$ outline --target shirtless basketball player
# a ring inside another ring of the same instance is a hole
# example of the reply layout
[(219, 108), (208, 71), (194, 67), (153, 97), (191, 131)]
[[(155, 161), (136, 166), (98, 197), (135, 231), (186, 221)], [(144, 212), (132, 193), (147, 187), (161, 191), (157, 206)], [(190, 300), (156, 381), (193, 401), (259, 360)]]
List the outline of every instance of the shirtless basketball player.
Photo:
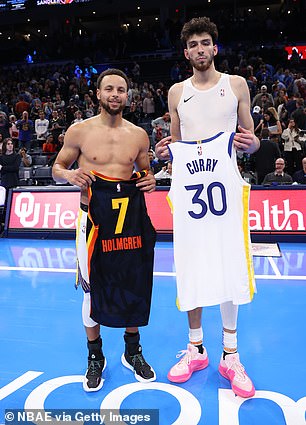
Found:
[[(88, 196), (88, 190), (98, 178), (90, 172), (94, 170), (102, 175), (126, 181), (130, 180), (134, 170), (150, 170), (148, 153), (149, 141), (147, 134), (142, 128), (136, 126), (122, 118), (122, 112), (126, 104), (128, 85), (128, 79), (122, 71), (115, 69), (109, 69), (101, 74), (97, 81), (97, 94), (101, 107), (101, 113), (82, 122), (72, 125), (66, 132), (63, 147), (59, 153), (53, 168), (53, 178), (60, 183), (69, 183), (81, 188), (81, 205), (79, 221), (83, 221), (84, 225), (88, 225), (87, 214), (89, 201)], [(79, 269), (79, 280), (84, 290), (84, 298), (82, 312), (83, 319), (88, 341), (88, 367), (83, 386), (85, 391), (98, 391), (103, 385), (102, 373), (107, 363), (102, 351), (102, 341), (100, 335), (100, 325), (90, 317), (91, 301), (90, 285), (87, 267), (87, 259), (86, 238), (83, 242), (83, 249), (80, 240), (80, 231), (77, 241), (77, 253)], [(142, 382), (147, 382), (155, 380), (155, 373), (142, 356), (138, 326), (130, 326), (127, 323), (124, 337), (125, 343), (125, 352), (122, 358), (122, 363), (134, 372), (136, 379)], [(155, 178), (150, 172), (144, 176), (137, 179), (136, 186), (140, 192), (152, 192), (155, 188)], [(69, 169), (76, 160), (79, 168), (75, 169)]]

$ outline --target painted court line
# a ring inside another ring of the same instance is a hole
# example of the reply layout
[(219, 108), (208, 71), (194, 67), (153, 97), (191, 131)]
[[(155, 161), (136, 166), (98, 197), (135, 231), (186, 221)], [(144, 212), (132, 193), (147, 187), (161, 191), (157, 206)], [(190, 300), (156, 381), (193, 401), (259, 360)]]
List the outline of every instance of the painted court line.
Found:
[(268, 260), (276, 276), (281, 276), (281, 274), (275, 262), (272, 257), (268, 257)]
[[(76, 273), (76, 269), (58, 268), (29, 267), (5, 266), (0, 266), (0, 271), (15, 271), (38, 272), (49, 272), (53, 273), (57, 272), (64, 273)], [(281, 275), (276, 265), (272, 259), (271, 259), (270, 263), (276, 275), (268, 275), (270, 274), (262, 275), (255, 275), (255, 279), (261, 279), (282, 280), (306, 280), (306, 276), (301, 276), (295, 275), (291, 276)], [(154, 272), (153, 275), (159, 277), (175, 277), (177, 273), (173, 272)]]

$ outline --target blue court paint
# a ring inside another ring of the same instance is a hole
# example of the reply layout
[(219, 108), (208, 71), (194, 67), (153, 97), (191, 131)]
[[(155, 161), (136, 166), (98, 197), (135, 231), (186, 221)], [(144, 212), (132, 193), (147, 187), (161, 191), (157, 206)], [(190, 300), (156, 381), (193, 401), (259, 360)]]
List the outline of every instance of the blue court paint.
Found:
[[(179, 424), (192, 425), (197, 423), (209, 425), (296, 425), (305, 423), (305, 402), (299, 400), (306, 396), (305, 337), (306, 261), (305, 244), (280, 244), (282, 257), (270, 259), (257, 256), (254, 261), (258, 292), (253, 302), (240, 308), (238, 339), (241, 359), (255, 384), (258, 398), (247, 400), (240, 405), (241, 399), (233, 397), (228, 381), (221, 377), (217, 371), (221, 350), (221, 322), (218, 305), (204, 309), (203, 320), (204, 337), (210, 360), (207, 370), (196, 372), (188, 382), (180, 385), (170, 384), (166, 377), (169, 369), (176, 361), (176, 352), (186, 348), (188, 331), (186, 314), (178, 311), (175, 304), (175, 270), (173, 264), (173, 247), (171, 242), (158, 242), (156, 246), (154, 286), (150, 324), (141, 330), (141, 340), (145, 356), (157, 372), (157, 382), (145, 388), (135, 381), (132, 373), (121, 365), (120, 358), (124, 348), (123, 330), (102, 328), (103, 345), (108, 364), (104, 374), (105, 382), (102, 390), (97, 393), (85, 394), (80, 379), (86, 369), (87, 350), (81, 315), (82, 291), (74, 289), (75, 250), (73, 241), (56, 241), (0, 239), (0, 342), (0, 424), (4, 423), (4, 409), (21, 409), (25, 406), (49, 409), (99, 409), (104, 402), (109, 408), (120, 403), (122, 408), (159, 408), (161, 425)], [(182, 416), (188, 411), (188, 421)]]

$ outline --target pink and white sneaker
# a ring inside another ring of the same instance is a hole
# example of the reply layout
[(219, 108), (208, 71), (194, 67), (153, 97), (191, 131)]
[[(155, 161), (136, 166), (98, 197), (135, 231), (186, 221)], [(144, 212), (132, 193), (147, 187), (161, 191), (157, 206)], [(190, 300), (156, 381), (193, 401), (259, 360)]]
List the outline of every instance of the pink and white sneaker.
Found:
[(219, 371), (221, 375), (230, 381), (233, 392), (238, 396), (246, 398), (254, 396), (255, 392), (254, 386), (251, 380), (245, 371), (244, 366), (240, 362), (239, 356), (238, 352), (233, 354), (227, 354), (223, 360), (223, 354), (222, 354), (219, 366)]
[(202, 370), (208, 366), (209, 361), (205, 347), (203, 353), (204, 354), (199, 353), (198, 348), (191, 344), (187, 344), (187, 350), (182, 350), (177, 354), (176, 358), (182, 357), (180, 361), (171, 368), (167, 376), (169, 381), (177, 383), (182, 383), (187, 381), (191, 376), (194, 371)]

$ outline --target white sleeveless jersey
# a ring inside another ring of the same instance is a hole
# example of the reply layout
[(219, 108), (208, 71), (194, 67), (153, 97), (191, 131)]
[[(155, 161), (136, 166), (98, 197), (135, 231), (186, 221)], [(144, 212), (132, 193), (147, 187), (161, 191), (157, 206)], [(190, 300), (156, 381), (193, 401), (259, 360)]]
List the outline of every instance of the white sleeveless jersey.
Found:
[(198, 142), (190, 142), (178, 141), (169, 145), (170, 154), (172, 159), (172, 182), (169, 194), (169, 199), (173, 213), (174, 241), (174, 255), (177, 279), (178, 302), (180, 310), (188, 311), (198, 307), (214, 305), (229, 301), (235, 304), (242, 304), (250, 302), (256, 290), (255, 286), (248, 221), (248, 207), (250, 186), (241, 177), (237, 166), (233, 142), (234, 133), (226, 132)]
[(236, 131), (237, 119), (237, 113), (238, 101), (230, 85), (230, 76), (226, 74), (221, 74), (219, 82), (211, 88), (206, 90), (199, 90), (193, 86), (190, 78), (183, 82), (183, 92), (177, 108), (180, 121), (181, 140), (197, 140), (210, 137), (222, 131), (227, 131), (231, 132)]

